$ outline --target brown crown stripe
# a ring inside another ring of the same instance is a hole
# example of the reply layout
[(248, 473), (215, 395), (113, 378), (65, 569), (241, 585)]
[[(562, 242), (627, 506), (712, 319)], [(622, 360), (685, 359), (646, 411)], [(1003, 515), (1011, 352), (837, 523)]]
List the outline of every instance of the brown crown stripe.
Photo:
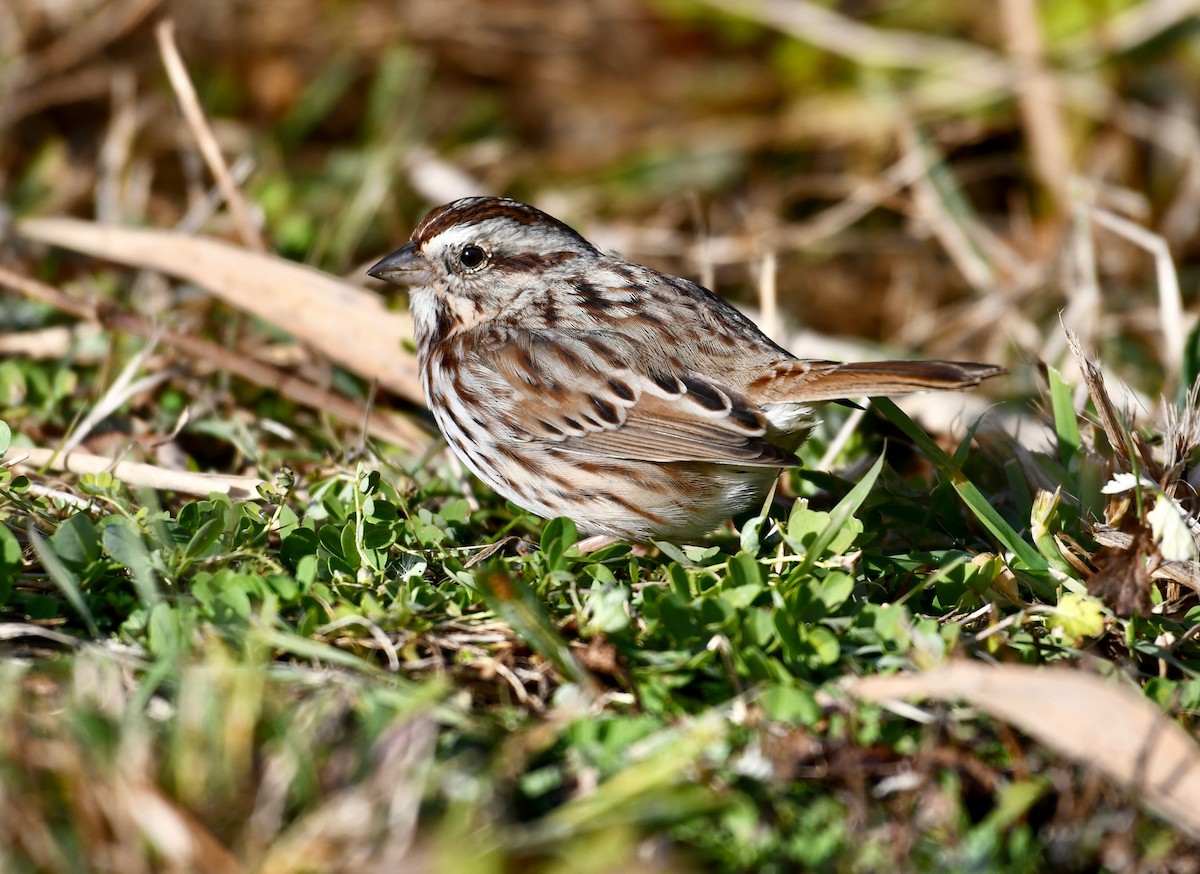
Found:
[(573, 229), (559, 220), (531, 206), (506, 198), (485, 196), (460, 199), (430, 211), (414, 230), (412, 239), (422, 244), (455, 225), (471, 225), (494, 219), (506, 219), (522, 225), (543, 224), (552, 226), (590, 247), (589, 243)]

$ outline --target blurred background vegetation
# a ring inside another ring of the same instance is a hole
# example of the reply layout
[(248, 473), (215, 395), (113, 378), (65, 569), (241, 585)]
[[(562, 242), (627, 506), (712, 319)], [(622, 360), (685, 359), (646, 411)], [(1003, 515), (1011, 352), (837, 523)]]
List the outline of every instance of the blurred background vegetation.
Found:
[[(629, 255), (675, 271), (714, 278), (722, 290), (749, 301), (764, 254), (776, 255), (784, 308), (815, 330), (874, 338), (912, 349), (998, 360), (1058, 346), (1055, 313), (1071, 299), (1068, 233), (1072, 204), (1081, 200), (1112, 208), (1162, 233), (1186, 278), (1197, 255), (1196, 89), (1200, 87), (1194, 7), (1184, 0), (1016, 0), (968, 6), (928, 0), (847, 3), (606, 0), (553, 3), (469, 0), (333, 3), (29, 2), (13, 0), (2, 11), (0, 194), (19, 215), (65, 213), (169, 228), (179, 222), (207, 187), (194, 145), (174, 107), (151, 29), (163, 15), (175, 19), (179, 46), (227, 156), (252, 162), (244, 188), (259, 207), (274, 250), (342, 273), (401, 242), (426, 208), (466, 188), (504, 193), (537, 203)], [(1099, 240), (1105, 338), (1121, 356), (1153, 357), (1154, 325), (1142, 324), (1154, 264), (1108, 234)]]
[[(758, 556), (758, 535), (687, 553), (567, 559), (564, 525), (539, 526), (465, 483), (433, 445), (426, 457), (364, 451), (360, 431), (159, 347), (145, 368), (160, 375), (87, 436), (89, 452), (143, 450), (160, 464), (274, 477), (286, 464), (303, 484), (304, 505), (282, 485), (261, 514), (239, 502), (130, 494), (101, 475), (68, 495), (0, 482), (0, 605), (8, 659), (0, 671), (0, 841), (12, 870), (511, 870), (1196, 870), (1194, 843), (1138, 811), (1134, 793), (1074, 767), (1002, 725), (959, 715), (924, 727), (840, 698), (838, 677), (927, 664), (952, 652), (1001, 661), (1112, 660), (1189, 726), (1200, 704), (1200, 682), (1188, 662), (1195, 597), (1175, 617), (1110, 621), (1095, 646), (1043, 635), (1042, 614), (994, 596), (979, 524), (961, 518), (954, 492), (889, 472), (860, 512), (868, 528), (933, 551), (867, 556), (853, 581), (837, 564), (864, 526), (839, 541), (817, 594), (770, 615), (768, 593), (802, 583)], [(104, 309), (132, 312), (299, 372), (356, 400), (419, 410), (321, 362), (194, 288), (9, 236), (9, 221), (59, 215), (250, 242), (219, 198), (166, 74), (154, 27), (167, 18), (208, 120), (271, 251), (365, 285), (362, 268), (401, 243), (427, 208), (469, 192), (504, 193), (535, 204), (631, 259), (699, 280), (753, 310), (800, 354), (864, 357), (878, 350), (1005, 363), (1015, 374), (1003, 387), (1030, 425), (1038, 417), (1039, 362), (1077, 376), (1061, 327), (1073, 329), (1134, 407), (1186, 391), (1200, 363), (1191, 332), (1200, 252), (1200, 6), (1195, 0), (555, 0), (3, 0), (0, 12), (0, 267), (44, 280)], [(0, 300), (0, 415), (25, 444), (54, 447), (94, 407), (141, 344), (129, 334), (84, 328), (53, 307), (8, 294)], [(512, 532), (542, 540), (542, 551), (503, 566), (537, 590), (554, 626), (500, 601), (453, 550)], [(579, 709), (571, 695), (575, 658), (608, 684), (598, 710)], [(1146, 231), (1177, 268), (1182, 297), (1173, 303), (1153, 254), (1124, 222)], [(996, 474), (994, 503), (1026, 525), (1030, 495)], [(388, 563), (369, 585), (362, 518)], [(301, 518), (308, 529), (280, 547), (278, 531)], [(156, 578), (171, 592), (167, 609), (150, 596)], [(800, 615), (798, 637), (772, 627)], [(554, 654), (560, 632), (575, 655)]]

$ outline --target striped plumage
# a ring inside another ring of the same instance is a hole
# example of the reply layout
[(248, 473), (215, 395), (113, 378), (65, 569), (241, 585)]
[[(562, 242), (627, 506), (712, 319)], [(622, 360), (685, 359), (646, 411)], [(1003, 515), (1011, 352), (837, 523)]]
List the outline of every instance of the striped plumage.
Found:
[(434, 209), (418, 224), (410, 242), (368, 271), (375, 277), (409, 285), (424, 391), (439, 426), (462, 462), (498, 493), (542, 517), (571, 516), (583, 532), (634, 540), (684, 540), (701, 536), (725, 519), (761, 502), (780, 469), (797, 463), (794, 452), (810, 430), (814, 405), (837, 399), (972, 386), (1003, 371), (993, 365), (937, 361), (846, 363), (797, 359), (763, 335), (749, 319), (699, 285), (600, 252), (567, 225), (527, 205), (505, 198), (471, 197)]

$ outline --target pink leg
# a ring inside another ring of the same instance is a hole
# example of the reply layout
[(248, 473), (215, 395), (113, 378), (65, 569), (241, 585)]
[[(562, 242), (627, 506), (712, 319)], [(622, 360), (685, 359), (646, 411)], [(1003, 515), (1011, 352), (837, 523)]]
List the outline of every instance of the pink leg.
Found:
[[(577, 542), (576, 547), (581, 555), (595, 552), (609, 545), (623, 541), (619, 538), (609, 535), (602, 535), (598, 534), (589, 536)], [(647, 554), (647, 547), (637, 544), (630, 544), (632, 555), (643, 556)]]

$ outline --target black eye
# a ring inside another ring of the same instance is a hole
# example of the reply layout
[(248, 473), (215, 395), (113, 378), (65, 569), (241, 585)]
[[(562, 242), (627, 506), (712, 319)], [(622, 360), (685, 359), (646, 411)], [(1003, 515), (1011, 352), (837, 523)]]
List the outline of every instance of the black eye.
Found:
[(480, 247), (476, 245), (467, 245), (461, 251), (459, 256), (460, 262), (465, 268), (472, 269), (477, 267), (485, 261), (486, 257), (485, 251)]

